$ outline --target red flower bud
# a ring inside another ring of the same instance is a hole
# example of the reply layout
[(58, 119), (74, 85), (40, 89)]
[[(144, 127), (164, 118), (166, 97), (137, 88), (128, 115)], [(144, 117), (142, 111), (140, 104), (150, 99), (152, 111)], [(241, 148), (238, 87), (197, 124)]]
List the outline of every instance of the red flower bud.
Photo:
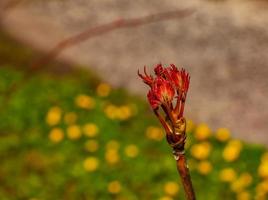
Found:
[[(190, 77), (188, 73), (183, 69), (180, 70), (173, 64), (166, 68), (163, 67), (161, 63), (155, 66), (154, 71), (156, 76), (155, 78), (152, 76), (147, 74), (145, 66), (144, 69), (144, 75), (141, 75), (138, 70), (138, 75), (142, 78), (143, 82), (150, 86), (150, 89), (147, 95), (148, 100), (151, 106), (154, 110), (161, 106), (169, 117), (173, 122), (178, 118), (183, 117), (184, 105), (185, 100), (187, 92), (189, 87)], [(176, 91), (176, 105), (174, 108), (172, 102), (175, 96)]]
[(159, 107), (157, 106), (164, 104), (162, 105), (168, 106), (172, 104), (172, 101), (174, 97), (175, 93), (174, 89), (171, 83), (167, 80), (161, 77), (156, 77), (152, 85), (152, 87), (147, 96), (150, 104), (151, 104), (152, 108), (155, 109)]
[(173, 83), (176, 88), (176, 90), (180, 93), (185, 93), (185, 96), (187, 92), (189, 87), (190, 77), (188, 73), (182, 68), (181, 70), (178, 70), (176, 66), (173, 64), (172, 63), (168, 69), (170, 76), (171, 79)]
[(153, 79), (154, 80), (152, 76), (147, 74), (145, 65), (144, 68), (144, 75), (142, 75), (139, 71), (138, 69), (138, 75), (143, 81), (143, 82), (151, 87), (153, 83)]

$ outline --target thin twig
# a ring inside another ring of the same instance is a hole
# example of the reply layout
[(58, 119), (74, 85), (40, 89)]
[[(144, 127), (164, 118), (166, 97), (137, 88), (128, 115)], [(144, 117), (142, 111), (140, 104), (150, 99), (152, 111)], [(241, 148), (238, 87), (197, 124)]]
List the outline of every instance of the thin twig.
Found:
[(195, 11), (192, 9), (185, 9), (183, 10), (169, 11), (167, 12), (149, 15), (142, 17), (135, 18), (131, 19), (120, 19), (104, 24), (91, 28), (89, 28), (84, 31), (63, 40), (56, 45), (43, 57), (32, 64), (30, 68), (33, 70), (47, 64), (56, 57), (64, 50), (72, 46), (76, 45), (93, 37), (99, 36), (108, 33), (117, 29), (127, 28), (141, 26), (147, 24), (177, 18), (182, 18), (188, 16)]
[(180, 175), (181, 179), (184, 189), (187, 200), (194, 200), (196, 199), (194, 191), (192, 184), (190, 175), (189, 170), (188, 168), (186, 159), (184, 154), (180, 154), (178, 157), (177, 162), (177, 168)]
[[(96, 37), (113, 31), (118, 29), (125, 28), (136, 27), (156, 22), (178, 18), (182, 18), (190, 15), (195, 11), (192, 9), (186, 9), (182, 10), (170, 11), (162, 13), (152, 14), (143, 17), (139, 17), (131, 19), (120, 19), (104, 24), (99, 25), (92, 28), (89, 28), (79, 33), (61, 41), (54, 46), (50, 51), (42, 57), (32, 63), (28, 69), (28, 71), (25, 75), (19, 82), (15, 83), (8, 88), (5, 92), (5, 98), (6, 100), (2, 107), (5, 107), (12, 94), (20, 87), (25, 84), (26, 81), (31, 77), (32, 73), (36, 72), (56, 58), (62, 51), (94, 37)], [(20, 2), (24, 0), (14, 0), (15, 4)]]

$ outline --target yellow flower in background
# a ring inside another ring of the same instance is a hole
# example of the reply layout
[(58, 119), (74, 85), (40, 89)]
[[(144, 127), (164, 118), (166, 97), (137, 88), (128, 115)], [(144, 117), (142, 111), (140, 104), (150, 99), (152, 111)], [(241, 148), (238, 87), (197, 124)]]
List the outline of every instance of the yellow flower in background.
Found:
[(131, 105), (127, 105), (117, 106), (110, 104), (108, 105), (104, 108), (104, 112), (108, 118), (113, 119), (126, 120), (130, 118), (133, 114), (132, 112)]
[(222, 142), (224, 142), (230, 139), (230, 131), (226, 128), (219, 128), (216, 132), (216, 136), (215, 134), (216, 139)]
[(234, 147), (241, 149), (242, 147), (242, 142), (239, 140), (230, 140), (228, 144), (228, 145), (232, 146), (236, 146)]
[(265, 199), (265, 197), (268, 192), (268, 180), (264, 180), (263, 182), (259, 183), (256, 187), (256, 196), (257, 198), (255, 199)]
[(72, 125), (68, 127), (67, 130), (67, 135), (69, 139), (74, 140), (75, 140), (80, 138), (82, 134), (81, 133), (80, 127), (77, 125)]
[(51, 126), (57, 125), (60, 122), (61, 118), (62, 112), (61, 108), (57, 107), (54, 107), (50, 108), (47, 114), (46, 119), (46, 123)]
[(90, 140), (86, 141), (85, 145), (85, 149), (89, 152), (94, 152), (98, 150), (99, 146), (98, 141), (94, 140)]
[(110, 93), (111, 89), (110, 85), (109, 85), (105, 83), (102, 83), (98, 85), (96, 91), (99, 96), (104, 97), (108, 96)]
[(232, 182), (231, 187), (232, 191), (236, 192), (240, 192), (242, 191), (252, 183), (252, 177), (249, 173), (245, 172), (241, 174), (237, 179)]
[(139, 153), (139, 148), (135, 145), (131, 144), (133, 145), (128, 145), (125, 149), (125, 154), (129, 157), (133, 158), (137, 156)]
[(111, 182), (108, 184), (108, 191), (113, 194), (116, 194), (120, 192), (121, 190), (121, 185), (119, 181), (116, 180)]
[(254, 199), (257, 200), (267, 200), (266, 197), (266, 193), (260, 192), (256, 194)]
[(198, 164), (197, 168), (198, 172), (203, 175), (205, 175), (209, 174), (212, 170), (213, 169), (212, 164), (208, 161), (202, 161)]
[(89, 137), (93, 137), (97, 135), (99, 131), (99, 129), (97, 125), (93, 123), (88, 123), (83, 126), (83, 131), (85, 135)]
[(54, 128), (50, 131), (49, 136), (49, 138), (52, 142), (57, 143), (63, 140), (64, 136), (64, 133), (62, 129), (58, 128)]
[(264, 178), (268, 178), (268, 152), (265, 152), (261, 157), (261, 162), (258, 168), (258, 173), (260, 177)]
[(239, 200), (250, 200), (251, 198), (251, 197), (250, 193), (246, 191), (241, 191), (243, 192), (239, 192), (237, 195), (236, 199)]
[(237, 193), (243, 191), (245, 187), (245, 186), (241, 179), (237, 179), (233, 182), (232, 182), (230, 187), (232, 191)]
[(162, 129), (158, 127), (154, 126), (149, 126), (146, 130), (146, 132), (145, 133), (148, 138), (153, 140), (160, 141), (162, 140), (165, 135)]
[(195, 127), (195, 126), (192, 120), (187, 119), (186, 122), (186, 132), (189, 133), (193, 132), (193, 131)]
[(69, 125), (71, 125), (75, 123), (76, 123), (77, 119), (77, 117), (76, 113), (72, 112), (68, 112), (70, 113), (66, 113), (64, 116), (64, 122)]
[(196, 127), (195, 134), (194, 134), (196, 139), (199, 140), (204, 140), (208, 139), (211, 135), (211, 131), (207, 124), (201, 123), (203, 124), (200, 124)]
[(91, 109), (95, 107), (95, 100), (91, 97), (87, 95), (82, 94), (78, 96), (75, 99), (75, 103), (78, 107), (86, 109)]
[(172, 200), (174, 199), (168, 196), (164, 196), (159, 199), (160, 200)]
[(107, 163), (111, 164), (115, 164), (119, 162), (120, 158), (118, 152), (118, 150), (116, 149), (108, 149), (107, 151), (106, 149), (105, 158), (107, 162)]
[(224, 149), (223, 152), (223, 157), (226, 161), (231, 162), (237, 160), (240, 155), (240, 154), (242, 147), (242, 142), (238, 140), (231, 140), (231, 142), (230, 140)]
[(201, 142), (203, 143), (194, 144), (191, 148), (191, 155), (195, 158), (201, 160), (207, 159), (210, 154), (212, 148), (210, 143), (208, 142)]
[(232, 168), (226, 168), (222, 170), (221, 170), (219, 174), (219, 177), (222, 182), (232, 182), (236, 180), (237, 175), (234, 169)]
[(260, 177), (264, 178), (268, 178), (268, 161), (262, 161), (258, 168), (258, 173)]
[(117, 118), (121, 120), (125, 120), (131, 117), (132, 113), (131, 108), (128, 106), (124, 105), (119, 107), (118, 107), (116, 111), (117, 111), (116, 114), (117, 114)]
[(120, 147), (120, 145), (118, 141), (114, 140), (109, 140), (111, 141), (107, 142), (106, 147), (106, 149), (113, 149), (118, 150)]
[(106, 106), (104, 110), (104, 112), (109, 119), (116, 119), (117, 115), (116, 111), (117, 113), (117, 107), (111, 104), (107, 106)]
[(99, 166), (99, 160), (97, 158), (93, 157), (90, 157), (86, 158), (83, 164), (85, 170), (91, 172), (96, 170)]
[(249, 186), (252, 182), (253, 178), (252, 177), (248, 172), (245, 172), (241, 174), (239, 178), (243, 183), (245, 187)]
[(170, 182), (172, 181), (168, 182), (164, 185), (164, 190), (167, 195), (174, 196), (179, 192), (179, 185), (175, 182)]

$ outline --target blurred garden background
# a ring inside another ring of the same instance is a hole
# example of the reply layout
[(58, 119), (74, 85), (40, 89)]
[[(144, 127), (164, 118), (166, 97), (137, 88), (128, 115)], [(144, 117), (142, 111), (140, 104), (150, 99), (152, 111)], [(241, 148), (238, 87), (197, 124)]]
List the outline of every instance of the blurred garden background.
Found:
[[(111, 1), (61, 0), (2, 0), (0, 4), (0, 156), (0, 200), (26, 199), (31, 200), (64, 199), (107, 200), (111, 199), (122, 200), (154, 199), (159, 200), (184, 199), (184, 195), (170, 147), (166, 143), (164, 133), (146, 101), (146, 88), (137, 76), (137, 70), (146, 65), (151, 68), (158, 63), (168, 64), (172, 63), (185, 68), (190, 72), (191, 82), (186, 104), (187, 132), (187, 155), (197, 199), (203, 200), (213, 199), (263, 200), (268, 199), (268, 136), (267, 82), (268, 70), (268, 17), (266, 1), (204, 1), (190, 0), (186, 2), (173, 0), (149, 2), (142, 0), (132, 2), (120, 0)], [(91, 28), (112, 22), (122, 23), (122, 20), (136, 19), (153, 14), (173, 12), (187, 10), (187, 14), (156, 21), (139, 26), (122, 28), (94, 36), (65, 49), (55, 59), (46, 56), (59, 43), (64, 40)]]

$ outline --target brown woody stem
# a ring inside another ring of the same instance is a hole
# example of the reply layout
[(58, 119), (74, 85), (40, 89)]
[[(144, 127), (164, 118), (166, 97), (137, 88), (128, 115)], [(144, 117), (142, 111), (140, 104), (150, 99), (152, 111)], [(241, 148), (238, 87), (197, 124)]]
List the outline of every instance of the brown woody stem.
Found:
[(194, 200), (196, 199), (194, 191), (192, 184), (190, 175), (186, 160), (184, 153), (180, 153), (174, 152), (174, 154), (177, 164), (177, 168), (180, 175), (181, 179), (184, 189), (186, 197), (187, 200)]

